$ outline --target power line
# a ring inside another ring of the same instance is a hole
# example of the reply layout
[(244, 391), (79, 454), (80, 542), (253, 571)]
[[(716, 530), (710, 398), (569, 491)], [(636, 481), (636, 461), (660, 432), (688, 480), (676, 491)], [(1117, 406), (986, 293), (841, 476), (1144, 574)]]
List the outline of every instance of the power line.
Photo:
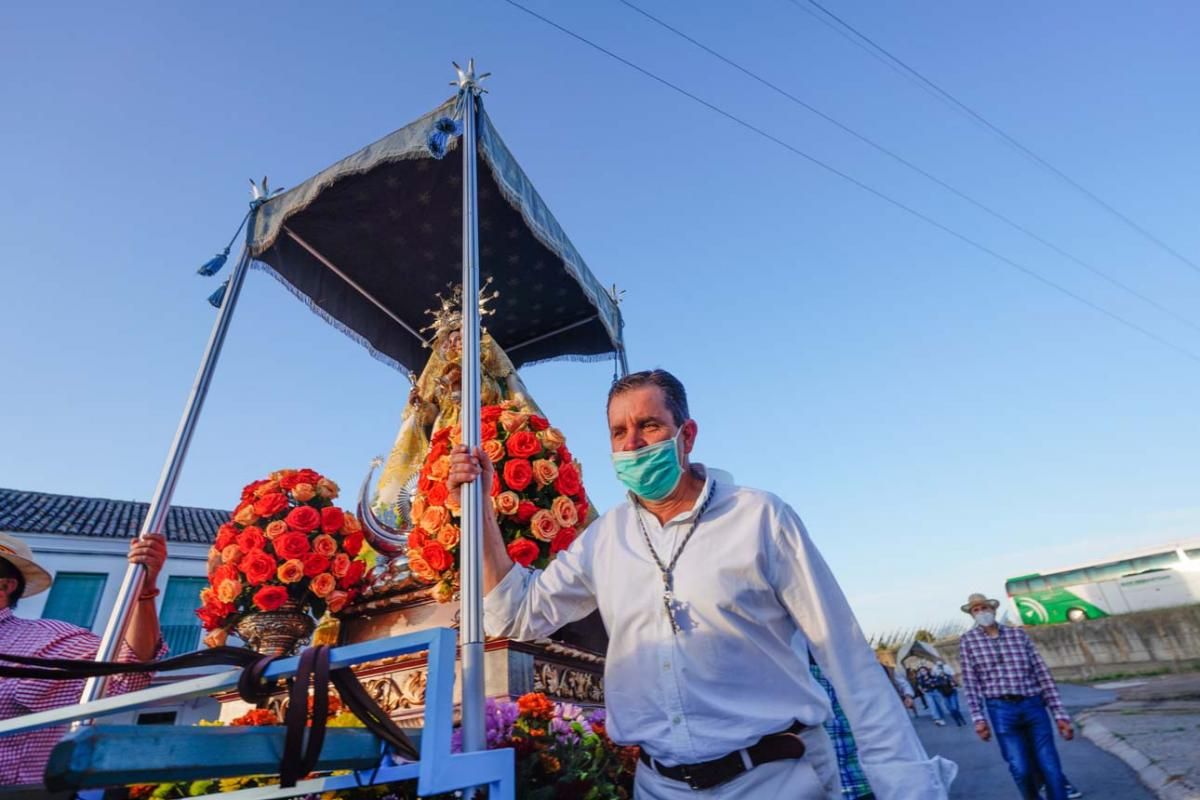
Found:
[(774, 143), (795, 155), (959, 240), (1103, 315), (1199, 363), (1200, 356), (1119, 315), (1079, 295), (1062, 285), (974, 240), (875, 188), (803, 151), (791, 144), (631, 61), (571, 30), (514, 0), (503, 0), (508, 4), (621, 63), (641, 74), (746, 129)]
[(971, 196), (888, 148), (817, 108), (776, 84), (727, 57), (638, 6), (629, 0), (619, 0), (622, 4), (658, 25), (815, 115), (986, 213), (1140, 300), (1194, 330), (1200, 331), (1200, 325), (1156, 301), (1104, 271), (1069, 252), (1028, 228)]
[[(1200, 266), (1157, 236), (1065, 173), (953, 95), (864, 34), (815, 0), (806, 1), (905, 72), (919, 81), (921, 86), (969, 117), (973, 121), (989, 130), (1027, 158), (1050, 172), (1135, 231), (1195, 271), (1200, 273)], [(790, 0), (791, 3), (807, 11), (799, 0)]]

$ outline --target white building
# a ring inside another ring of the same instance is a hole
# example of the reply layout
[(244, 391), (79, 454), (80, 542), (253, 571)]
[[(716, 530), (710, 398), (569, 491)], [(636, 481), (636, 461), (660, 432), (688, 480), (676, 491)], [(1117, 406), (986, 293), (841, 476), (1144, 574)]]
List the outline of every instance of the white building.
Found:
[[(148, 503), (89, 498), (0, 488), (0, 531), (20, 538), (31, 547), (36, 561), (54, 576), (52, 587), (41, 594), (21, 599), (15, 613), (26, 618), (46, 617), (67, 621), (102, 635), (126, 570), (129, 541), (136, 536), (148, 510)], [(164, 530), (168, 543), (168, 557), (159, 581), (161, 593), (157, 599), (163, 637), (173, 656), (201, 648), (202, 627), (193, 612), (199, 604), (198, 593), (206, 584), (206, 557), (220, 524), (230, 519), (228, 511), (187, 507), (171, 507)], [(112, 724), (193, 724), (200, 719), (216, 719), (220, 708), (214, 699), (202, 698), (104, 718)], [(181, 672), (155, 677), (156, 684), (198, 674)]]

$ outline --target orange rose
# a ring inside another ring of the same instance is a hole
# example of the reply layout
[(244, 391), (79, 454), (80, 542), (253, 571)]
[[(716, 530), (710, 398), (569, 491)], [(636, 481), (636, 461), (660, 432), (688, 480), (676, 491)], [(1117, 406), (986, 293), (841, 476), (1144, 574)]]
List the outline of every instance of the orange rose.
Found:
[(243, 554), (237, 544), (230, 544), (222, 550), (221, 556), (223, 564), (237, 564), (241, 559)]
[(344, 553), (338, 553), (333, 560), (330, 570), (336, 578), (340, 578), (346, 575), (350, 566), (350, 557)]
[(410, 511), (412, 523), (418, 524), (426, 509), (427, 505), (425, 498), (421, 496), (416, 496), (412, 502)]
[(210, 648), (223, 646), (227, 643), (228, 631), (221, 629), (217, 629), (205, 636), (203, 640), (206, 646)]
[(554, 482), (558, 476), (558, 468), (555, 463), (547, 459), (538, 459), (532, 462), (533, 476), (539, 487), (544, 487)]
[(575, 525), (578, 521), (577, 510), (573, 501), (563, 495), (559, 495), (554, 500), (552, 504), (551, 510), (556, 520), (561, 527), (570, 527)]
[(510, 515), (515, 514), (519, 506), (520, 500), (519, 496), (515, 493), (511, 491), (505, 491), (494, 498), (494, 503), (496, 511), (501, 514)]
[(244, 526), (253, 524), (257, 521), (258, 516), (255, 512), (252, 504), (246, 503), (240, 506), (235, 511), (233, 517), (234, 522)]
[(298, 582), (303, 577), (304, 569), (302, 561), (298, 559), (290, 559), (278, 567), (277, 576), (282, 583), (289, 584)]
[(354, 514), (348, 511), (343, 510), (344, 522), (344, 532), (347, 534), (352, 534), (360, 532), (362, 530), (360, 522)]
[(447, 509), (457, 514), (461, 511), (461, 491), (448, 492), (445, 505)]
[(348, 602), (350, 597), (350, 593), (343, 591), (334, 591), (327, 597), (327, 605), (330, 612), (336, 613), (342, 610)]
[(326, 534), (321, 534), (313, 539), (311, 545), (313, 551), (327, 558), (332, 558), (337, 552), (337, 544), (333, 537)]
[(534, 536), (542, 541), (548, 542), (552, 541), (561, 528), (553, 513), (545, 509), (541, 509), (535, 513), (531, 521), (531, 531)]
[(420, 519), (420, 526), (431, 533), (438, 531), (448, 520), (448, 513), (444, 507), (436, 506), (431, 506), (425, 510)]
[(494, 465), (503, 459), (505, 452), (504, 444), (498, 440), (494, 439), (484, 440), (481, 446), (484, 453)]
[(317, 493), (323, 498), (329, 500), (335, 499), (339, 494), (339, 486), (334, 482), (326, 478), (321, 478), (316, 485)]
[(550, 427), (538, 434), (543, 446), (548, 450), (552, 451), (556, 451), (565, 444), (565, 437), (560, 430), (554, 427)]
[(223, 602), (230, 603), (234, 602), (241, 593), (243, 587), (240, 581), (227, 579), (221, 582), (217, 587), (217, 598)]
[(336, 580), (329, 572), (322, 572), (314, 577), (310, 583), (309, 588), (316, 597), (323, 598), (327, 597), (336, 587)]
[(433, 480), (440, 481), (445, 481), (448, 476), (450, 469), (450, 456), (442, 456), (434, 461), (430, 466), (430, 476)]
[(278, 482), (274, 480), (267, 480), (256, 485), (255, 489), (253, 491), (253, 496), (256, 498), (260, 498), (266, 495), (274, 492), (278, 492), (279, 488)]
[(499, 422), (506, 432), (511, 434), (521, 430), (525, 425), (528, 420), (528, 414), (505, 410), (499, 416)]
[(265, 534), (268, 540), (273, 540), (278, 536), (288, 531), (287, 523), (282, 520), (276, 520), (269, 523), (265, 529)]
[(200, 590), (199, 598), (202, 605), (212, 605), (217, 598), (214, 588), (206, 587)]
[(426, 582), (430, 582), (436, 578), (436, 576), (420, 554), (419, 550), (411, 547), (408, 552), (409, 568), (414, 575)]
[(313, 499), (316, 495), (316, 490), (312, 484), (306, 483), (298, 483), (291, 491), (293, 498), (300, 502), (307, 502)]
[(441, 527), (437, 534), (437, 542), (447, 549), (457, 546), (460, 539), (460, 531), (458, 527), (452, 524), (446, 524)]

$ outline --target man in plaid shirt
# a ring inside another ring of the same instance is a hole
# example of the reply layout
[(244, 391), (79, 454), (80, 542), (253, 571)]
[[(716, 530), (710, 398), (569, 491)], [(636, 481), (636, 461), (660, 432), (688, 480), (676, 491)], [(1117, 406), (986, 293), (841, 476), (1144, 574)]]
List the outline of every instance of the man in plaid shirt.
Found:
[[(90, 631), (58, 620), (19, 618), (12, 613), (20, 598), (42, 592), (52, 584), (50, 573), (35, 563), (29, 546), (12, 535), (0, 534), (0, 653), (18, 655), (85, 660), (94, 660), (101, 640)], [(157, 579), (166, 558), (166, 547), (161, 535), (132, 540), (128, 560), (145, 566), (144, 580), (116, 660), (129, 662), (144, 661), (165, 655), (154, 599), (158, 594)], [(0, 786), (42, 784), (45, 766), (51, 751), (67, 729), (63, 725), (0, 738)], [(0, 720), (79, 703), (84, 682), (0, 678)], [(144, 688), (150, 684), (151, 674), (118, 675), (108, 683), (108, 694), (119, 694)]]
[(1068, 789), (1056, 748), (1047, 708), (1053, 716), (1062, 737), (1070, 741), (1074, 734), (1070, 719), (1049, 669), (1026, 633), (1020, 628), (997, 624), (994, 614), (1000, 603), (981, 594), (972, 594), (962, 609), (974, 618), (977, 625), (960, 638), (960, 656), (962, 681), (977, 734), (984, 741), (989, 741), (993, 728), (1000, 748), (1024, 800), (1037, 800), (1040, 778), (1044, 780), (1047, 800), (1068, 800)]

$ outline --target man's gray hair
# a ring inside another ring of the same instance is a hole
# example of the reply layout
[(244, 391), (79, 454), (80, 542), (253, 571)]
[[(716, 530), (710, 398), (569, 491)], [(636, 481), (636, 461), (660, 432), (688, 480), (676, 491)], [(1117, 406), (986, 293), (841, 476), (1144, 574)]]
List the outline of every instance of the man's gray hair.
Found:
[(615, 397), (630, 390), (649, 386), (657, 387), (662, 390), (667, 407), (671, 413), (676, 426), (682, 426), (690, 417), (685, 387), (682, 383), (670, 373), (661, 369), (654, 369), (629, 374), (614, 382), (609, 391), (606, 406), (606, 411)]

